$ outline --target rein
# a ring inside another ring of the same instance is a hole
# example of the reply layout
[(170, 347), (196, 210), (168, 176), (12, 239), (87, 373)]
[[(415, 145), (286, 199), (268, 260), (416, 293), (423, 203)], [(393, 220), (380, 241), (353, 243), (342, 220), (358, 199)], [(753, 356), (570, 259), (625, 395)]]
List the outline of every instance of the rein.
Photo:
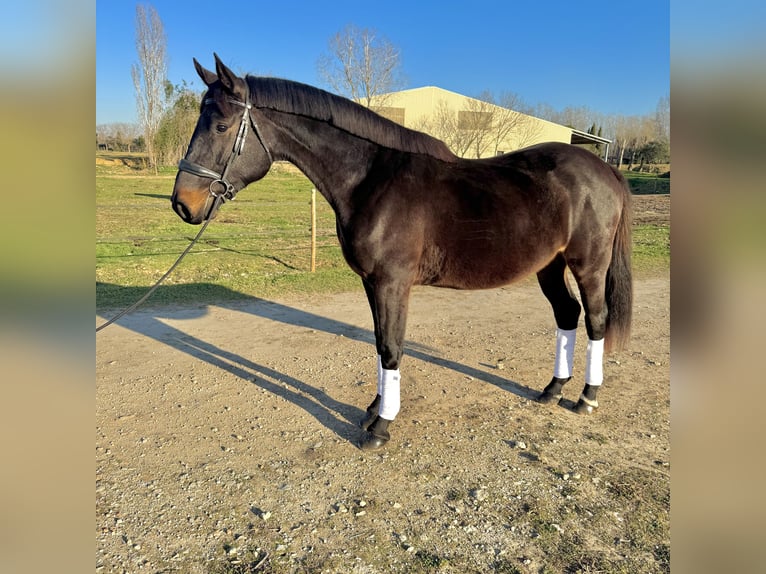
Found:
[[(132, 305), (119, 313), (101, 325), (96, 328), (96, 332), (98, 332), (134, 310), (149, 298), (160, 285), (172, 272), (178, 265), (181, 261), (188, 253), (204, 232), (211, 219), (207, 218), (202, 227), (186, 249), (184, 250), (175, 262), (168, 270), (147, 292), (147, 293)], [(223, 197), (219, 195), (215, 197), (213, 208), (209, 213), (214, 213), (217, 208), (223, 201)]]
[[(234, 145), (221, 174), (184, 158), (180, 160), (178, 167), (180, 171), (185, 171), (199, 177), (212, 179), (209, 188), (210, 195), (215, 199), (202, 227), (190, 244), (170, 268), (149, 290), (141, 299), (106, 322), (96, 328), (97, 332), (134, 310), (146, 300), (172, 272), (186, 255), (201, 236), (211, 220), (210, 216), (227, 200), (233, 200), (238, 192), (231, 183), (227, 181), (228, 172), (235, 159), (242, 153), (250, 125), (271, 162), (273, 162), (272, 156), (261, 134), (256, 121), (252, 114), (252, 104), (249, 98), (250, 93), (249, 86), (245, 81), (245, 97), (244, 102), (228, 97), (227, 101), (244, 109)], [(206, 99), (203, 104), (213, 103), (213, 99)]]

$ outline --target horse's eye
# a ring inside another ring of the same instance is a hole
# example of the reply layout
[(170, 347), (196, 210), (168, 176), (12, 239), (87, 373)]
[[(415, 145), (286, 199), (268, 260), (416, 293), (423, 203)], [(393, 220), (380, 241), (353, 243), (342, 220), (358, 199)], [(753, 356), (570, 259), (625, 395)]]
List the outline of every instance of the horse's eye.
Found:
[(216, 129), (219, 133), (223, 133), (227, 131), (228, 127), (227, 125), (223, 124), (217, 124)]

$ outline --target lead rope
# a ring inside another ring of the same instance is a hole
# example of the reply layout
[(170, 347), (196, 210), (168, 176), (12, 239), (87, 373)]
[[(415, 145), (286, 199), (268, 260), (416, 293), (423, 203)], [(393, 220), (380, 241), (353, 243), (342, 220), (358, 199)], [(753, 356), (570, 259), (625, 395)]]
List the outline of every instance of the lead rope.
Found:
[[(186, 249), (182, 253), (175, 262), (161, 278), (151, 287), (147, 293), (132, 305), (119, 313), (101, 325), (96, 328), (96, 333), (113, 323), (125, 315), (133, 311), (149, 298), (160, 285), (172, 272), (189, 252), (201, 236), (212, 219), (208, 217), (205, 221), (202, 227)], [(222, 194), (215, 197), (214, 203), (209, 213), (214, 213), (223, 199)]]

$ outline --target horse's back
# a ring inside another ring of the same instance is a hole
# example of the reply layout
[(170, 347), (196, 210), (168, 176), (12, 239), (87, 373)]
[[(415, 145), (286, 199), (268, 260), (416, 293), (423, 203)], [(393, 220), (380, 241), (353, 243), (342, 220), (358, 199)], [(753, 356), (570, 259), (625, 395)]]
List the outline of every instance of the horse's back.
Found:
[(495, 287), (507, 284), (539, 270), (566, 248), (572, 237), (599, 231), (595, 227), (615, 220), (612, 214), (619, 213), (621, 199), (616, 191), (620, 184), (611, 167), (590, 152), (569, 144), (545, 143), (488, 159), (468, 160), (446, 166), (438, 177), (438, 198), (433, 200), (424, 243), (422, 282), (433, 285), (470, 289)]
[(498, 167), (529, 173), (555, 175), (559, 177), (566, 175), (572, 176), (572, 180), (565, 182), (575, 185), (594, 177), (604, 177), (612, 174), (613, 168), (591, 152), (587, 150), (574, 145), (561, 142), (544, 142), (494, 157), (472, 161)]
[(526, 191), (568, 207), (569, 225), (572, 231), (580, 224), (583, 217), (593, 219), (595, 215), (599, 220), (606, 221), (611, 219), (610, 214), (619, 215), (625, 202), (630, 199), (626, 196), (627, 186), (624, 179), (617, 169), (611, 166), (589, 151), (571, 144), (556, 142), (547, 142), (496, 157), (496, 164), (507, 169), (529, 174), (532, 183)]

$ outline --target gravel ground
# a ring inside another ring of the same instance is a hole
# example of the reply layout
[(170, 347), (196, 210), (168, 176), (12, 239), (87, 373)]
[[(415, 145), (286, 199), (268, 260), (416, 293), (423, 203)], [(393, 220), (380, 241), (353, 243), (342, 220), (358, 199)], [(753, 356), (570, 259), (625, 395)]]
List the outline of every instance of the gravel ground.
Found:
[[(636, 280), (633, 336), (629, 349), (608, 357), (598, 413), (586, 418), (568, 411), (581, 392), (581, 379), (569, 383), (561, 406), (542, 406), (532, 400), (551, 378), (556, 327), (549, 306), (533, 281), (490, 291), (462, 292), (419, 287), (413, 293), (402, 373), (402, 410), (391, 428), (392, 440), (383, 450), (365, 454), (357, 448), (359, 418), (375, 393), (375, 362), (371, 321), (363, 291), (330, 296), (151, 309), (136, 312), (98, 335), (96, 359), (96, 572), (669, 572), (670, 371), (669, 277)], [(669, 218), (669, 196), (636, 197), (637, 223)], [(575, 367), (584, 362), (585, 334), (581, 325)]]
[[(598, 414), (580, 418), (563, 407), (545, 407), (529, 399), (549, 381), (555, 326), (545, 300), (531, 283), (482, 293), (418, 289), (413, 296), (403, 372), (403, 406), (386, 449), (371, 454), (358, 451), (356, 423), (375, 391), (371, 327), (362, 292), (300, 301), (260, 302), (139, 312), (100, 334), (97, 343), (96, 480), (97, 570), (107, 572), (232, 571), (317, 572), (460, 571), (555, 572), (585, 564), (611, 571), (665, 571), (669, 543), (669, 280), (655, 279), (637, 282), (634, 335), (631, 348), (608, 359)], [(655, 522), (639, 544), (631, 522)], [(578, 397), (581, 383), (572, 382), (565, 391), (570, 403)], [(585, 348), (581, 339), (576, 360), (582, 361)]]

